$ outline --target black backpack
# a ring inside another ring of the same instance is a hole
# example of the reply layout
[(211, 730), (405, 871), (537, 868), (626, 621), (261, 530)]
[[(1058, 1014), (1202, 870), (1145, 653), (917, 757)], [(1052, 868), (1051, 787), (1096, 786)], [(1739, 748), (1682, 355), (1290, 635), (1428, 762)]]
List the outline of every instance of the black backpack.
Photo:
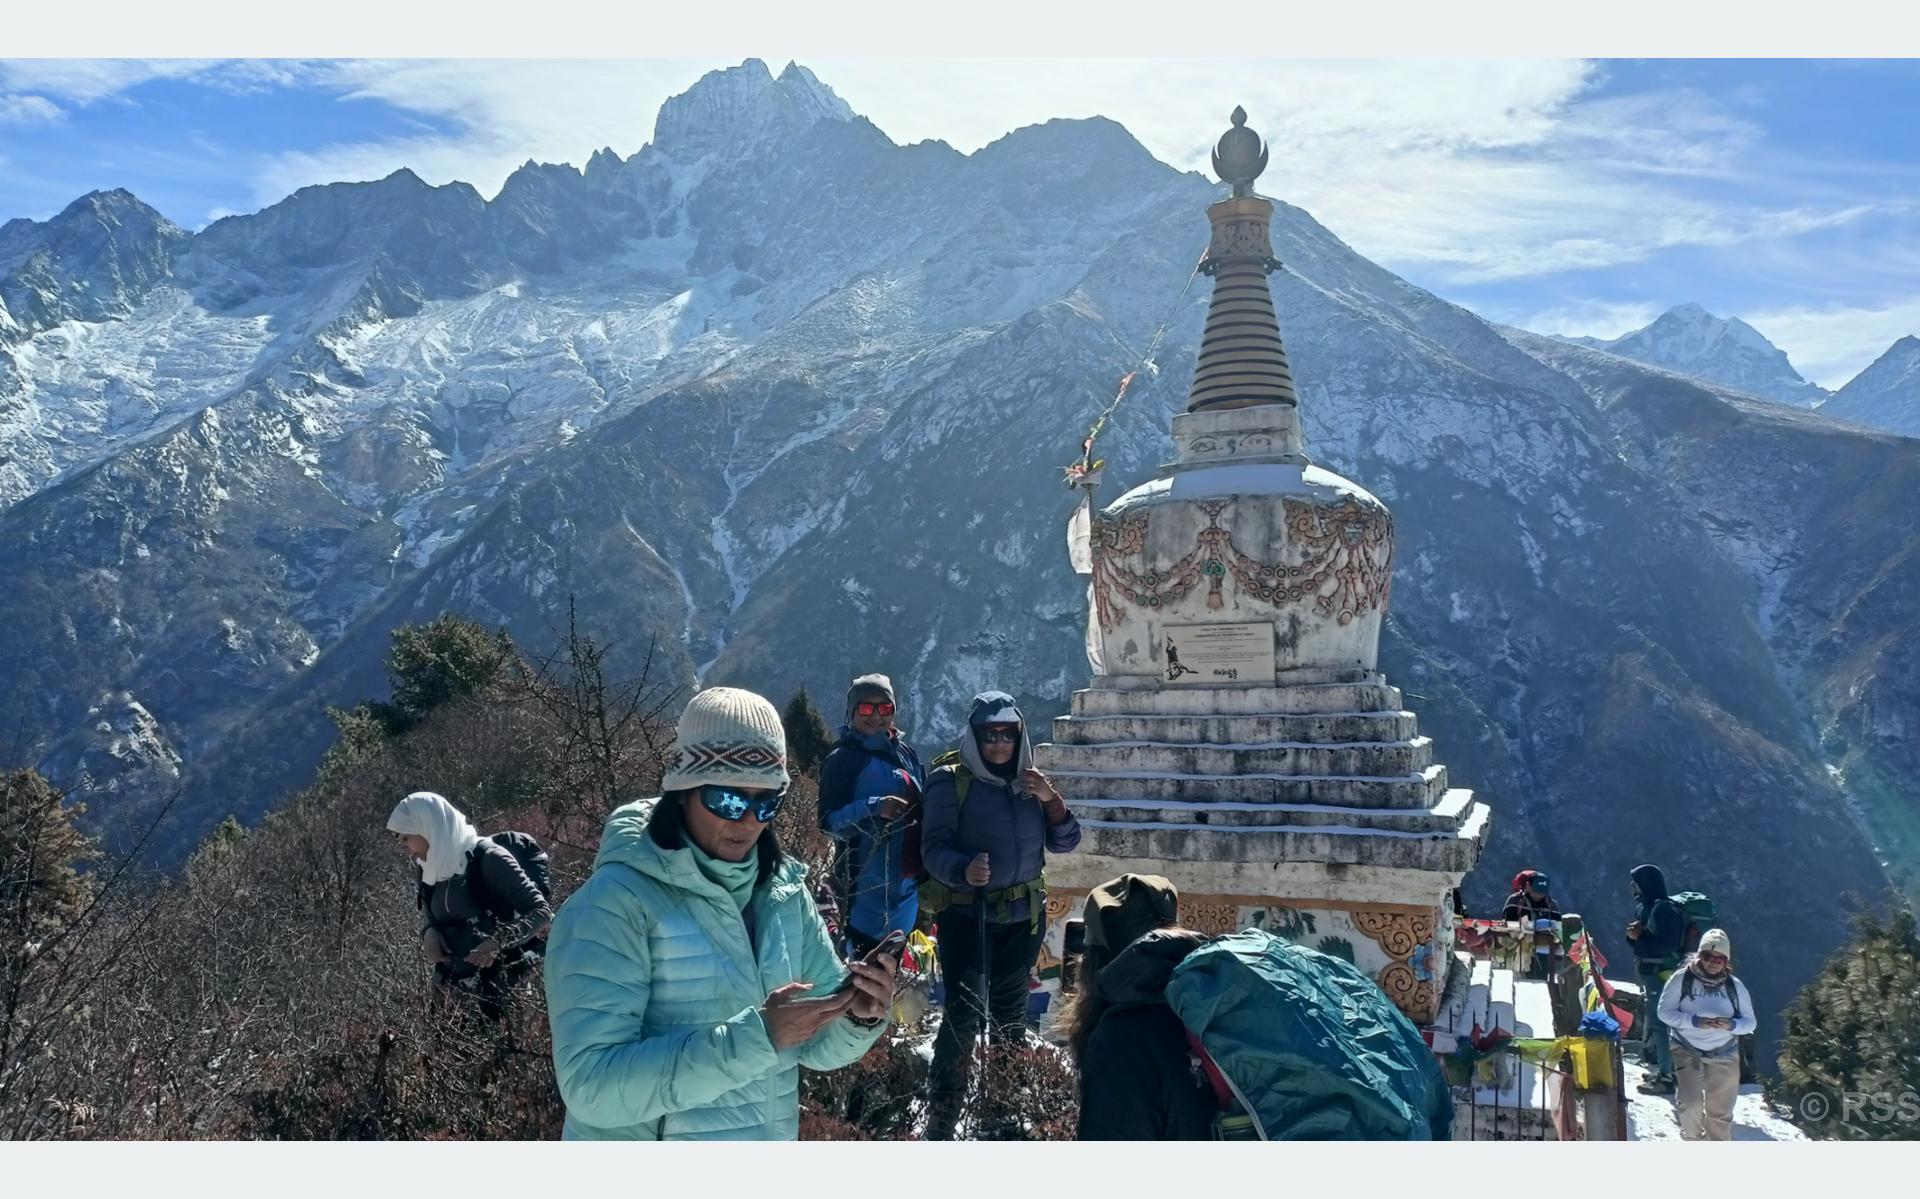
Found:
[[(550, 901), (552, 897), (551, 870), (548, 856), (537, 840), (528, 833), (517, 831), (504, 831), (485, 838), (506, 849), (544, 897)], [(470, 868), (464, 873), (469, 893), (479, 906), (491, 912), (499, 919), (511, 919), (513, 914), (510, 909), (502, 911), (506, 901), (487, 890), (483, 870)], [(473, 854), (482, 852), (477, 845)]]

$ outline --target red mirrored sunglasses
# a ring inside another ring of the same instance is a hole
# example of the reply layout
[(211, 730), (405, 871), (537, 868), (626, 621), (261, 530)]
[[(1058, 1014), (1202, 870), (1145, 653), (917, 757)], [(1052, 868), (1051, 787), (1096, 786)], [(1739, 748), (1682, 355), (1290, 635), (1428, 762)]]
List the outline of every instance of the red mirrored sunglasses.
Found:
[(870, 716), (874, 715), (889, 716), (893, 715), (896, 709), (894, 704), (890, 702), (870, 702), (864, 701), (855, 704), (854, 711), (856, 716)]

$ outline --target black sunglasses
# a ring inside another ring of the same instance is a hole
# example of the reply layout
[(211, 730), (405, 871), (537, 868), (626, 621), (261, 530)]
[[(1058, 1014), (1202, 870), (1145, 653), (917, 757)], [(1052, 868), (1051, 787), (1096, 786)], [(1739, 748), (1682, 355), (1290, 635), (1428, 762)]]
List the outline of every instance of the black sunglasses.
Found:
[(771, 822), (789, 792), (785, 785), (777, 791), (749, 795), (734, 788), (718, 785), (704, 785), (699, 788), (701, 805), (710, 813), (732, 823), (742, 820), (751, 812), (755, 819), (763, 823)]
[(992, 728), (982, 729), (978, 734), (981, 744), (991, 744), (998, 743), (1017, 744), (1020, 739), (1020, 732), (1017, 728)]

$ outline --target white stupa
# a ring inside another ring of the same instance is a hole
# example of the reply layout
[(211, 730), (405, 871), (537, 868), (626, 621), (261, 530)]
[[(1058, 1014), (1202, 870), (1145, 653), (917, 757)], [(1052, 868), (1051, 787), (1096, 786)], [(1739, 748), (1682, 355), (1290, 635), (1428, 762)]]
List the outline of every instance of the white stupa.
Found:
[(1476, 863), (1488, 833), (1489, 808), (1449, 782), (1401, 695), (1377, 669), (1378, 640), (1390, 593), (1395, 534), (1390, 510), (1361, 486), (1310, 463), (1266, 275), (1281, 266), (1270, 253), (1271, 202), (1251, 193), (1267, 153), (1238, 108), (1214, 155), (1215, 170), (1234, 192), (1208, 209), (1213, 236), (1203, 267), (1215, 287), (1186, 411), (1172, 421), (1178, 460), (1095, 515), (1083, 556), (1091, 572), (1088, 650), (1094, 674), (1035, 757), (1062, 789), (1085, 831), (1079, 851), (1049, 861), (1051, 929), (1042, 965), (1060, 953), (1060, 917), (1077, 911), (1088, 889), (1122, 872), (1165, 874), (1180, 888), (1183, 923), (1207, 932), (1259, 925), (1356, 962), (1418, 1023), (1432, 1021), (1452, 956), (1450, 892)]

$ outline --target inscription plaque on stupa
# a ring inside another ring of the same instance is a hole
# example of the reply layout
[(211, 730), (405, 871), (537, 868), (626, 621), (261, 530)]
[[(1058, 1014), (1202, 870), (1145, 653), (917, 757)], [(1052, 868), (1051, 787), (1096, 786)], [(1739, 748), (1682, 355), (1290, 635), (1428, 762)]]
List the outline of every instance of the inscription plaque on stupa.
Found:
[(1275, 681), (1274, 626), (1270, 621), (1226, 624), (1163, 624), (1164, 637), (1165, 679), (1169, 684), (1206, 685), (1269, 683)]

